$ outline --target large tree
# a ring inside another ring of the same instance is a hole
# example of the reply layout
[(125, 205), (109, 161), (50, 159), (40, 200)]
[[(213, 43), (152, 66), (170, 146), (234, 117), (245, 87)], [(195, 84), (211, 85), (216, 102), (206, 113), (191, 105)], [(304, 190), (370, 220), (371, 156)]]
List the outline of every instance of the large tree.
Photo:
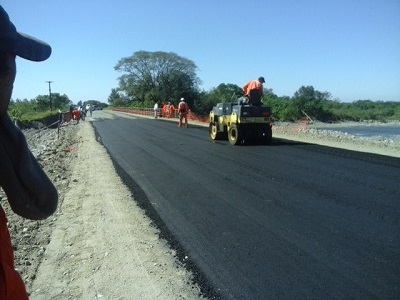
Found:
[(198, 92), (198, 86), (200, 81), (196, 74), (197, 67), (194, 62), (186, 58), (179, 56), (172, 52), (163, 52), (159, 51), (155, 52), (139, 51), (130, 56), (120, 59), (116, 65), (115, 70), (125, 73), (119, 79), (119, 90), (125, 93), (132, 100), (141, 102), (150, 101), (154, 102), (167, 100), (178, 101), (180, 97), (185, 97), (190, 106)]
[(325, 110), (323, 105), (325, 101), (329, 100), (331, 97), (330, 93), (326, 92), (322, 92), (315, 90), (313, 86), (303, 86), (298, 89), (294, 94), (290, 107), (293, 119), (299, 119), (304, 116), (304, 112), (305, 113), (310, 116), (319, 120), (325, 120), (329, 116), (329, 112)]
[(242, 89), (238, 85), (234, 84), (228, 84), (222, 83), (210, 91), (210, 93), (214, 98), (218, 102), (233, 102), (237, 101), (238, 97), (239, 97), (243, 94)]
[(127, 106), (129, 103), (129, 101), (122, 96), (118, 90), (119, 89), (113, 88), (112, 87), (111, 92), (108, 98), (108, 102), (112, 105), (115, 106)]

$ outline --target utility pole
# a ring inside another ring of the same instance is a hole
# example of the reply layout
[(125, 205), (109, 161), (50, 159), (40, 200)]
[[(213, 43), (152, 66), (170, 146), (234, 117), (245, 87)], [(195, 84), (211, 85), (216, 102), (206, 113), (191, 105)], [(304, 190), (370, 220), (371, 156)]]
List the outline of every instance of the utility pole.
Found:
[(50, 108), (52, 112), (52, 106), (51, 91), (51, 83), (54, 81), (46, 81), (49, 85), (49, 94)]

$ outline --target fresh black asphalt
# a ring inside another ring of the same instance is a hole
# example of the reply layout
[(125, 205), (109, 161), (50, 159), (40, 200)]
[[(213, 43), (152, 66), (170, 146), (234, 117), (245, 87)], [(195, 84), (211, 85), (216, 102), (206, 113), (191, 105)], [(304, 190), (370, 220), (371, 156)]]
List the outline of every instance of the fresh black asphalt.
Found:
[(107, 148), (121, 176), (130, 188), (134, 197), (160, 228), (163, 236), (178, 250), (180, 259), (192, 269), (205, 294), (210, 298), (237, 299), (400, 299), (400, 159), (278, 139), (274, 139), (271, 146), (232, 146), (226, 141), (211, 142), (208, 136), (208, 127), (177, 128), (177, 122), (168, 122), (158, 119), (140, 118), (98, 111), (93, 123), (98, 140)]

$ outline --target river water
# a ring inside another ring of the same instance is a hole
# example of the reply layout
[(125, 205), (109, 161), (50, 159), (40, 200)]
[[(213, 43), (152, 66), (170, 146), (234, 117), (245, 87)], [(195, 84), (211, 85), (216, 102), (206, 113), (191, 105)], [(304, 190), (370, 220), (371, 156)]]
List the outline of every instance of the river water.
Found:
[(360, 137), (382, 137), (393, 140), (400, 141), (400, 125), (380, 125), (356, 126), (336, 125), (332, 127), (324, 127), (320, 129), (338, 131), (352, 135)]

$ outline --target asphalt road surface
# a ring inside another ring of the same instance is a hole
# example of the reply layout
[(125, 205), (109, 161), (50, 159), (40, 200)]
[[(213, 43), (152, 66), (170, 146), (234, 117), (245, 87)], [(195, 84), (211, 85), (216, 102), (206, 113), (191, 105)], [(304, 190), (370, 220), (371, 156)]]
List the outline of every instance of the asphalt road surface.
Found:
[(276, 139), (270, 146), (231, 146), (227, 141), (211, 142), (206, 127), (177, 128), (177, 123), (96, 111), (94, 125), (98, 138), (107, 148), (115, 163), (130, 183), (133, 196), (143, 203), (147, 202), (150, 212), (153, 208), (156, 221), (175, 242), (200, 275), (198, 280), (206, 280), (203, 286), (208, 293), (223, 299), (338, 299), (400, 299), (400, 159)]

